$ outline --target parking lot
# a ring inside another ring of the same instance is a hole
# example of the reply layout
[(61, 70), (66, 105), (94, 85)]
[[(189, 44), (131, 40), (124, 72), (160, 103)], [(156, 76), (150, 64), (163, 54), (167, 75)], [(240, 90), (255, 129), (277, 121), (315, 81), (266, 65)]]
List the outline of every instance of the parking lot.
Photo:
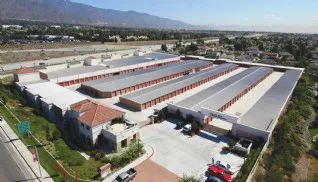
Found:
[(222, 152), (222, 147), (227, 146), (227, 136), (217, 136), (204, 131), (201, 131), (198, 135), (191, 137), (187, 135), (180, 130), (175, 130), (175, 120), (169, 118), (169, 121), (165, 121), (160, 124), (149, 125), (141, 129), (141, 138), (143, 142), (152, 146), (154, 150), (154, 154), (151, 160), (165, 168), (181, 177), (185, 174), (190, 175), (202, 176), (204, 177), (208, 167), (211, 162), (213, 157), (215, 161), (220, 160), (229, 164), (238, 171), (244, 162), (244, 159), (230, 153), (226, 153)]

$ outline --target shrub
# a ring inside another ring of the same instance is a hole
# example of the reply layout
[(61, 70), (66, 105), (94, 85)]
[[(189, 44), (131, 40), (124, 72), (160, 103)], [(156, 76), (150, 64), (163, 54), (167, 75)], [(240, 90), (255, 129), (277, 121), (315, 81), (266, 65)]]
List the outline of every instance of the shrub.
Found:
[(110, 157), (106, 157), (101, 160), (104, 162), (111, 163), (113, 167), (114, 168), (118, 168), (123, 166), (129, 163), (135, 159), (139, 156), (139, 152), (143, 151), (143, 146), (140, 142), (138, 148), (138, 144), (136, 141), (132, 141), (130, 145), (128, 146), (127, 150), (126, 150), (122, 153), (118, 155), (114, 155)]
[(203, 178), (201, 177), (191, 176), (183, 175), (183, 177), (178, 181), (181, 182), (203, 182)]
[(104, 157), (104, 153), (100, 152), (97, 152), (94, 157), (96, 159), (94, 160), (99, 160), (103, 158)]
[(257, 138), (253, 140), (252, 148), (255, 149), (256, 149), (264, 145), (264, 143), (265, 143), (263, 138), (261, 137), (257, 137)]
[(66, 145), (62, 139), (59, 139), (54, 142), (54, 145), (57, 151), (57, 157), (66, 163), (70, 166), (80, 166), (84, 164), (85, 159), (81, 154), (76, 151), (73, 151), (69, 149), (67, 145)]
[(48, 124), (48, 123), (43, 127), (45, 128), (46, 136), (47, 140), (50, 141), (54, 141), (60, 138), (61, 138), (61, 134), (59, 130), (52, 124)]
[(236, 143), (235, 140), (234, 140), (230, 138), (231, 139), (228, 139), (227, 143), (230, 148), (233, 148), (234, 147)]
[(193, 132), (195, 134), (199, 133), (202, 127), (200, 123), (195, 121), (191, 123), (191, 132)]

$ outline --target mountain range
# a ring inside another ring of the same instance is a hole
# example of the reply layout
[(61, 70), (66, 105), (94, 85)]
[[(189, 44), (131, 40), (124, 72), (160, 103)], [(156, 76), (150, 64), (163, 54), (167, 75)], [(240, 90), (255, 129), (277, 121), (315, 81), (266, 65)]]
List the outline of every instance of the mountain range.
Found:
[(121, 11), (110, 9), (103, 9), (84, 4), (73, 2), (69, 0), (0, 0), (0, 18), (7, 19), (12, 19), (35, 20), (46, 21), (60, 23), (85, 24), (90, 25), (100, 25), (113, 26), (132, 27), (153, 28), (172, 29), (198, 29), (203, 27), (188, 24), (183, 22), (155, 16), (149, 14), (132, 11)]

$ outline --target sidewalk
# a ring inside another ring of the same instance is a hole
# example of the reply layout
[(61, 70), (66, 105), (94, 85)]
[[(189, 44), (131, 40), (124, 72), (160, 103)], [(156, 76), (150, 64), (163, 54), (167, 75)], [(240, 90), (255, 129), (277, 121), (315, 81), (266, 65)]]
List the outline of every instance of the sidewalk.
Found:
[[(40, 175), (38, 163), (34, 163), (33, 161), (33, 157), (31, 153), (19, 138), (5, 121), (0, 122), (0, 132), (4, 133), (5, 137), (6, 135), (6, 140), (9, 141), (12, 146), (13, 150), (19, 158), (20, 161), (23, 161), (23, 164), (28, 171), (32, 176), (32, 178), (36, 178), (41, 176)], [(38, 178), (41, 180), (39, 181), (48, 182), (53, 182), (53, 181), (45, 170), (41, 167), (42, 178)]]
[(111, 175), (106, 178), (106, 179), (102, 181), (105, 182), (110, 182), (116, 178), (119, 174), (128, 170), (128, 169), (136, 167), (138, 165), (148, 159), (152, 156), (154, 152), (153, 148), (149, 145), (146, 145), (144, 148), (146, 151), (147, 152), (137, 159), (123, 168), (117, 171)]

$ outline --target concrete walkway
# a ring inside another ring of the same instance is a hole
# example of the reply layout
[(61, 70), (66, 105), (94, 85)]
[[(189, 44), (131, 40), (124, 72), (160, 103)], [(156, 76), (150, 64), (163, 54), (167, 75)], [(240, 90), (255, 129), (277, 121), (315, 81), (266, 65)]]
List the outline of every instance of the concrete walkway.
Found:
[(145, 154), (134, 161), (123, 168), (117, 171), (111, 175), (106, 178), (106, 179), (102, 181), (105, 182), (110, 182), (116, 178), (119, 174), (126, 171), (131, 168), (133, 168), (140, 164), (151, 157), (154, 153), (154, 152), (153, 148), (149, 145), (145, 145), (144, 149), (146, 152)]
[(11, 144), (11, 145), (14, 150), (11, 150), (15, 153), (14, 157), (15, 156), (19, 158), (16, 160), (23, 161), (20, 165), (24, 165), (24, 169), (31, 175), (32, 175), (32, 179), (36, 179), (32, 181), (54, 182), (53, 181), (53, 180), (43, 168), (41, 167), (42, 178), (40, 177), (40, 173), (38, 163), (33, 162), (33, 157), (31, 153), (28, 149), (22, 142), (19, 138), (5, 121), (4, 120), (0, 122), (0, 132), (2, 132), (6, 138), (2, 140), (6, 140), (6, 142)]

